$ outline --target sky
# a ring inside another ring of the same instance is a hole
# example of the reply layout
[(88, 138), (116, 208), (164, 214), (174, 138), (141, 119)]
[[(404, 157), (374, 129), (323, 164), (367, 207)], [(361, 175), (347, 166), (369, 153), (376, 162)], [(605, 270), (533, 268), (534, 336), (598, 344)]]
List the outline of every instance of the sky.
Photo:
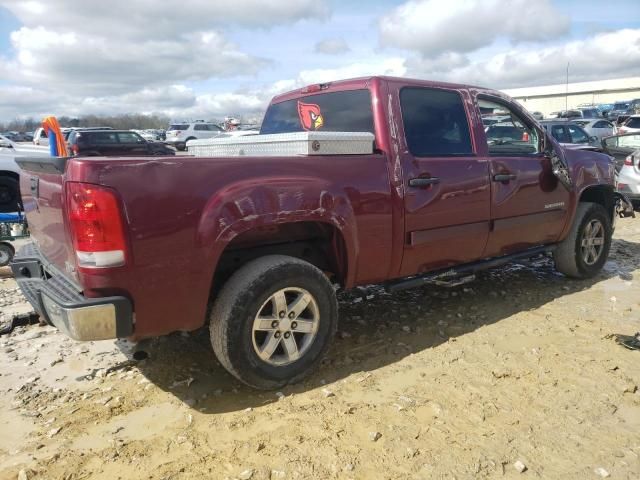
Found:
[(380, 74), (457, 82), (501, 89), (564, 83), (568, 62), (571, 82), (640, 76), (640, 0), (181, 0), (177, 2), (150, 0), (0, 0), (0, 122), (16, 118), (97, 114), (162, 113), (174, 120), (217, 119), (229, 116), (259, 118), (273, 95), (309, 84), (354, 77)]

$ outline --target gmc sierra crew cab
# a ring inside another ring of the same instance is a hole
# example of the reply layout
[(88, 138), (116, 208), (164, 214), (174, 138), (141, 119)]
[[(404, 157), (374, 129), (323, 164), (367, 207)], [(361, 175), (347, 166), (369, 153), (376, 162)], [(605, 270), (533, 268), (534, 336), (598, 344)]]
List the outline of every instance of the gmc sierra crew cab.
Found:
[[(209, 157), (188, 156), (150, 157), (21, 158), (21, 191), (33, 242), (16, 256), (12, 269), (22, 290), (42, 318), (76, 340), (94, 340), (124, 337), (136, 340), (209, 325), (213, 350), (224, 367), (247, 385), (268, 389), (299, 381), (317, 366), (336, 330), (338, 315), (336, 289), (383, 282), (391, 290), (419, 285), (542, 254), (552, 255), (558, 270), (571, 278), (590, 278), (598, 273), (607, 259), (615, 217), (614, 166), (609, 156), (595, 152), (563, 149), (520, 105), (500, 92), (471, 86), (384, 77), (371, 77), (313, 85), (275, 97), (265, 113), (261, 136), (307, 132), (369, 132), (372, 153)], [(498, 115), (513, 126), (508, 136), (485, 134), (482, 117)]]

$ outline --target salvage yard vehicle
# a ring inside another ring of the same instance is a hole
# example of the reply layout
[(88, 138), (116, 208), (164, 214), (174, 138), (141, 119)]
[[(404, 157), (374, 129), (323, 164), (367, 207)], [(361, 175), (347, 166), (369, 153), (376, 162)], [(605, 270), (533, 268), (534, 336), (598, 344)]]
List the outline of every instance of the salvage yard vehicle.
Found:
[(635, 150), (640, 149), (640, 133), (629, 133), (627, 134), (620, 134), (613, 136), (604, 138), (601, 143), (603, 152), (613, 157), (616, 168), (619, 172), (627, 156), (634, 152)]
[[(624, 194), (631, 202), (635, 210), (640, 210), (640, 143), (637, 149), (631, 152), (625, 157), (618, 174), (616, 187), (618, 191)], [(640, 138), (640, 134), (635, 136)]]
[(604, 119), (587, 119), (583, 120), (575, 120), (572, 122), (583, 128), (587, 135), (597, 137), (600, 142), (604, 138), (615, 134), (617, 131), (616, 127), (609, 121)]
[[(209, 322), (213, 350), (223, 366), (241, 381), (256, 388), (276, 388), (304, 379), (319, 363), (338, 327), (337, 289), (382, 282), (391, 291), (450, 280), (505, 263), (551, 254), (559, 271), (579, 280), (597, 275), (608, 257), (615, 217), (614, 166), (609, 156), (596, 152), (564, 149), (516, 102), (499, 92), (471, 86), (385, 77), (372, 77), (313, 85), (275, 97), (266, 111), (260, 135), (209, 140), (211, 148), (241, 145), (233, 156), (203, 156), (21, 159), (23, 201), (34, 243), (23, 248), (11, 267), (24, 294), (44, 319), (77, 341), (125, 337), (135, 340), (177, 331), (192, 331)], [(480, 111), (504, 112), (523, 133), (514, 139), (487, 140)], [(303, 147), (306, 154), (296, 154), (290, 146)]]
[(15, 161), (17, 157), (26, 156), (49, 156), (49, 151), (48, 147), (40, 147), (32, 145), (18, 144), (5, 137), (0, 134), (0, 213), (9, 213), (18, 211), (20, 200), (19, 181), (20, 169), (18, 165)]
[(135, 132), (127, 130), (114, 130), (76, 129), (71, 132), (68, 137), (67, 142), (72, 155), (77, 156), (146, 156), (151, 155), (160, 156), (175, 155), (175, 151), (161, 143), (148, 141)]
[(597, 136), (588, 134), (583, 128), (578, 125), (576, 121), (558, 120), (543, 120), (538, 123), (546, 130), (550, 132), (551, 136), (555, 139), (566, 149), (587, 149), (599, 151), (601, 150), (600, 140)]
[(213, 123), (209, 123), (201, 121), (186, 123), (177, 123), (170, 125), (166, 132), (166, 136), (165, 143), (176, 148), (176, 150), (183, 151), (186, 149), (186, 143), (191, 140), (210, 138), (217, 136), (225, 132), (220, 126)]

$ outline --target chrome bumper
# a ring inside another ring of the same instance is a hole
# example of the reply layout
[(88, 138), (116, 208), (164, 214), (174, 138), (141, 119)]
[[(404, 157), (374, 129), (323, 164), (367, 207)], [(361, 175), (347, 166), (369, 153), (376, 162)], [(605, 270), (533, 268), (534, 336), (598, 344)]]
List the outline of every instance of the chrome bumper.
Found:
[(131, 301), (125, 297), (112, 297), (88, 298), (83, 295), (81, 289), (46, 261), (34, 245), (29, 243), (18, 253), (11, 264), (14, 276), (24, 295), (39, 315), (69, 337), (81, 341), (101, 340), (130, 337), (133, 332), (133, 315)]

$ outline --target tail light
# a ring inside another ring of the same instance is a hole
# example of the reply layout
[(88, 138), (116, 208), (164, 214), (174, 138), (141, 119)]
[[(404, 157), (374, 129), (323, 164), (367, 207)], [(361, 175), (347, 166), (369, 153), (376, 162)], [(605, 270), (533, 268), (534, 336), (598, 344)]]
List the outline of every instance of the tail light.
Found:
[(525, 142), (529, 142), (529, 133), (525, 131), (524, 131), (522, 135), (522, 141)]
[(175, 134), (176, 137), (179, 137), (180, 136), (182, 132), (181, 131), (177, 131)]
[(626, 129), (625, 129), (622, 127), (618, 127), (618, 129), (617, 133), (621, 134), (626, 133)]
[(633, 166), (634, 164), (634, 157), (631, 155), (630, 155), (626, 157), (624, 161), (624, 165), (629, 166)]
[(121, 213), (118, 200), (114, 192), (109, 188), (77, 182), (66, 182), (66, 199), (67, 213), (73, 244), (76, 254), (79, 267), (90, 268), (100, 268), (121, 266), (125, 264), (126, 244)]

